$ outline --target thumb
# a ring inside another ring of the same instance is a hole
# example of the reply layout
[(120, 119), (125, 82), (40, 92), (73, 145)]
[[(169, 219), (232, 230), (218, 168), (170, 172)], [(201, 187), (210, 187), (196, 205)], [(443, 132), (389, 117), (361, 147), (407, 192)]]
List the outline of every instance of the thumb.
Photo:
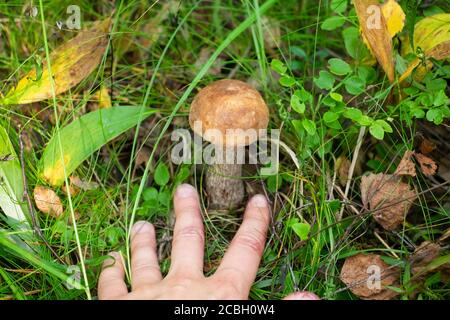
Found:
[(288, 295), (282, 300), (320, 300), (320, 298), (316, 295), (313, 293), (305, 291), (299, 291)]

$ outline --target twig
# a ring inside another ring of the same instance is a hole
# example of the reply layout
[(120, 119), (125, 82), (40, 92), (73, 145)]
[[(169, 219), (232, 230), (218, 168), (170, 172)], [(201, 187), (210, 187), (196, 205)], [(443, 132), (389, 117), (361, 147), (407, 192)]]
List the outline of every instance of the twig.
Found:
[(27, 180), (25, 171), (24, 152), (23, 137), (22, 139), (23, 130), (19, 124), (19, 136), (20, 156), (20, 160), (22, 176), (23, 186), (23, 199), (21, 200), (26, 200), (28, 207), (33, 229), (35, 233), (44, 243), (49, 249), (56, 258), (63, 264), (65, 263), (58, 255), (48, 242), (43, 234), (38, 222), (31, 199), (29, 195)]
[[(357, 142), (353, 156), (350, 168), (349, 169), (345, 190), (343, 198), (345, 199), (349, 196), (348, 195), (350, 188), (351, 181), (353, 177), (354, 169), (356, 165), (357, 160), (364, 136), (366, 128), (365, 126), (361, 126), (358, 137)], [(343, 205), (340, 211), (337, 219), (338, 221), (342, 220), (343, 212), (345, 208), (345, 205)]]

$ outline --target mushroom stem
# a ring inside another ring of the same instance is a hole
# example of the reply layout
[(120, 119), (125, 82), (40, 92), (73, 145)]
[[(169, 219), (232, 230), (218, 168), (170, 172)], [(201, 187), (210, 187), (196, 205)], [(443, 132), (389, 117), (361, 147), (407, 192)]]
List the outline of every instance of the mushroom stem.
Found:
[(214, 164), (209, 167), (206, 174), (206, 189), (208, 196), (210, 208), (215, 209), (223, 209), (223, 210), (236, 208), (242, 203), (245, 191), (243, 181), (241, 180), (242, 172), (242, 164)]

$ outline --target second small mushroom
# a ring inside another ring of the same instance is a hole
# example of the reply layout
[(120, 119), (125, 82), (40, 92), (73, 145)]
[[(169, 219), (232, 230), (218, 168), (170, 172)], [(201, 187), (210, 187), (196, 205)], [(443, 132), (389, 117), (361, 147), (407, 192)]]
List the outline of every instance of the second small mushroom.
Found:
[[(192, 102), (189, 117), (189, 123), (194, 132), (218, 147), (225, 147), (226, 152), (236, 152), (237, 148), (242, 148), (256, 141), (258, 134), (249, 136), (249, 132), (258, 132), (262, 129), (266, 129), (269, 121), (269, 110), (259, 92), (249, 85), (241, 81), (225, 79), (214, 82), (199, 91)], [(209, 202), (209, 207), (215, 209), (232, 209), (238, 207), (244, 199), (245, 191), (242, 179), (242, 163), (241, 165), (234, 156), (234, 162), (224, 161), (219, 160), (208, 168), (205, 179), (206, 190)]]

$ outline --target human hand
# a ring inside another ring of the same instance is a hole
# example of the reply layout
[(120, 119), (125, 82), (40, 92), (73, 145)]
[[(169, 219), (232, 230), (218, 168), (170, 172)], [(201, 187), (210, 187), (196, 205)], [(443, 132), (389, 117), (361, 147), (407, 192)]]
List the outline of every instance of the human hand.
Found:
[[(124, 267), (120, 255), (116, 252), (109, 254), (115, 259), (108, 259), (105, 263), (99, 279), (98, 292), (99, 299), (144, 299), (148, 300), (159, 299), (201, 300), (222, 299), (248, 299), (250, 289), (255, 279), (264, 248), (267, 230), (270, 222), (268, 203), (263, 195), (257, 195), (252, 198), (247, 205), (243, 221), (221, 263), (214, 275), (207, 277), (203, 275), (204, 253), (204, 231), (198, 196), (196, 189), (186, 183), (178, 187), (174, 196), (174, 208), (176, 219), (172, 247), (171, 265), (167, 276), (163, 279), (159, 266), (156, 251), (155, 231), (153, 225), (144, 221), (137, 222), (132, 228), (131, 241), (131, 292), (129, 293), (124, 280)], [(287, 300), (318, 300), (316, 295), (306, 292), (297, 292), (286, 297)]]

